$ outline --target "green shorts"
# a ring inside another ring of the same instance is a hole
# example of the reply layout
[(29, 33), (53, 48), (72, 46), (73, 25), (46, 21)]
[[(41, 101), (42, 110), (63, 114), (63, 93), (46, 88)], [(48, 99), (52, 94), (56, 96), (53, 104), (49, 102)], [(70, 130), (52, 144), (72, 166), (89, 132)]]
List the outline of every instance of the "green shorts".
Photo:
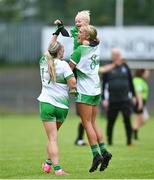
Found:
[(100, 103), (100, 94), (98, 95), (93, 96), (81, 94), (82, 93), (77, 93), (75, 99), (76, 102), (84, 103), (87, 104), (95, 106), (95, 105), (99, 105)]
[(61, 122), (63, 123), (66, 118), (66, 117), (68, 113), (68, 109), (65, 109), (57, 107), (48, 103), (42, 102), (39, 103), (40, 109), (40, 116), (43, 122), (44, 121), (50, 121), (57, 122)]

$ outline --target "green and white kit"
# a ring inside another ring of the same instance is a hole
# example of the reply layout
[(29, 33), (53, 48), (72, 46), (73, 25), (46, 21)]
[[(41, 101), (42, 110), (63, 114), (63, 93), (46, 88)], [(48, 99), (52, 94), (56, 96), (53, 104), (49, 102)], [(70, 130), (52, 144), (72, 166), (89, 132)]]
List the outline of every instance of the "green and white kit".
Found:
[(68, 91), (69, 89), (67, 85), (67, 80), (74, 76), (72, 71), (67, 62), (57, 59), (54, 60), (55, 67), (56, 73), (56, 82), (51, 81), (50, 76), (48, 70), (48, 65), (46, 56), (42, 56), (42, 57), (40, 60), (40, 70), (42, 85), (42, 90), (40, 95), (38, 98), (38, 100), (42, 103), (47, 103), (52, 105), (55, 107), (68, 110), (69, 106), (69, 96)]
[[(100, 83), (99, 74), (98, 76), (99, 64), (100, 54), (98, 45), (94, 47), (87, 45), (80, 45), (73, 53), (71, 56), (71, 62), (76, 65), (77, 79), (77, 98), (76, 102), (83, 102), (88, 104), (95, 105), (99, 104), (98, 97), (101, 93)], [(97, 102), (91, 103), (90, 99), (84, 101), (85, 98), (86, 100), (88, 95), (90, 97), (97, 96), (96, 101)], [(89, 104), (88, 102), (89, 100)]]

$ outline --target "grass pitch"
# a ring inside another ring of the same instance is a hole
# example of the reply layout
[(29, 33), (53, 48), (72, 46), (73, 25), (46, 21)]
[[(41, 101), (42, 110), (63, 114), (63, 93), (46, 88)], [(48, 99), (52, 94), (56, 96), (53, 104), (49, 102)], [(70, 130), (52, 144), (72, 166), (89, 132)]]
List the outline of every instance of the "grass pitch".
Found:
[[(105, 179), (109, 178), (116, 179), (124, 178), (143, 179), (154, 178), (154, 117), (150, 119), (140, 132), (140, 141), (134, 141), (134, 147), (127, 147), (125, 144), (125, 136), (124, 127), (120, 116), (118, 119), (114, 131), (114, 146), (107, 148), (112, 152), (113, 156), (112, 160), (107, 170), (103, 172), (97, 171), (93, 173), (89, 173), (88, 171), (91, 164), (92, 157), (90, 149), (88, 146), (84, 147), (77, 147), (73, 144), (76, 137), (77, 126), (80, 119), (74, 115), (69, 114), (67, 120), (61, 128), (59, 132), (60, 161), (60, 164), (70, 175), (66, 177), (55, 177), (53, 173), (47, 174), (43, 173), (41, 169), (41, 164), (46, 158), (46, 144), (47, 138), (43, 127), (38, 115), (1, 115), (0, 118), (0, 178), (3, 179), (16, 179), (20, 178), (25, 179), (52, 179), (56, 178), (58, 179), (62, 178), (73, 179)], [(105, 130), (106, 123), (104, 118), (98, 116), (97, 120), (102, 130)]]

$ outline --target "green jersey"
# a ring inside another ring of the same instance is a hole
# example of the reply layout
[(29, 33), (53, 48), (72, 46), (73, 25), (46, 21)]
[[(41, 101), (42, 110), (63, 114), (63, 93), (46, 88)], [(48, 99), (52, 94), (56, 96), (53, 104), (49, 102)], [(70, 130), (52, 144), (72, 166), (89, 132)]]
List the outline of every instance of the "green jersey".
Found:
[(100, 55), (98, 46), (92, 47), (88, 45), (80, 45), (73, 53), (71, 56), (71, 62), (76, 65), (77, 79), (77, 92), (83, 94), (93, 96), (97, 95), (101, 93), (100, 85), (100, 81), (98, 73), (99, 67), (99, 59)]
[(68, 91), (69, 89), (67, 85), (67, 80), (74, 76), (72, 71), (70, 67), (67, 62), (63, 61), (59, 59), (55, 59), (54, 61), (56, 74), (56, 82), (52, 82), (50, 79), (50, 76), (48, 70), (48, 64), (46, 56), (42, 56), (42, 57), (40, 60), (40, 70), (42, 85), (42, 91), (38, 99), (41, 102), (45, 102), (53, 105), (60, 108), (67, 109), (69, 108), (69, 96)]
[(140, 93), (142, 97), (143, 100), (147, 100), (149, 92), (149, 88), (147, 82), (142, 78), (138, 77), (134, 77), (133, 82), (135, 89), (136, 93)]
[(78, 46), (81, 45), (78, 41), (78, 32), (79, 30), (76, 26), (71, 29), (71, 34), (74, 39), (74, 44), (73, 48), (74, 50), (77, 49)]

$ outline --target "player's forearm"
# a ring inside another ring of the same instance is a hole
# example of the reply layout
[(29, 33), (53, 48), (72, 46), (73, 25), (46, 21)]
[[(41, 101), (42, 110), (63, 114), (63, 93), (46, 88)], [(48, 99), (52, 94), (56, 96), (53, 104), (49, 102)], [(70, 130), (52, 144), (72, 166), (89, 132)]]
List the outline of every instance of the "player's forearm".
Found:
[(54, 33), (51, 39), (50, 44), (52, 43), (53, 44), (57, 42), (57, 39), (59, 37), (55, 34)]
[(73, 89), (77, 88), (76, 87), (76, 81), (75, 77), (73, 77), (67, 81), (68, 86)]

